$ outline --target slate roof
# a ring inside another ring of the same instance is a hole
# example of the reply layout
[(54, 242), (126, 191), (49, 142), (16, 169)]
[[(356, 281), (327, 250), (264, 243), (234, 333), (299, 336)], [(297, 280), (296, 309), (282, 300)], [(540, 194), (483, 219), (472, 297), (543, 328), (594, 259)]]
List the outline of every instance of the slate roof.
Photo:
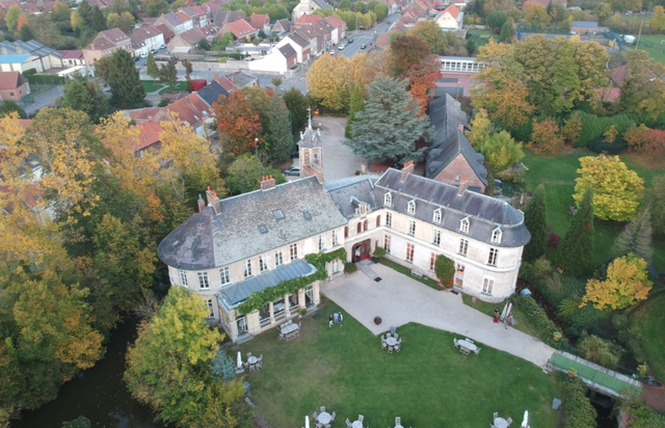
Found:
[(327, 1), (323, 0), (313, 0), (313, 4), (314, 3), (324, 10), (332, 9), (333, 8)]
[[(258, 190), (221, 200), (221, 213), (217, 215), (212, 207), (207, 207), (200, 213), (194, 214), (164, 239), (159, 245), (158, 256), (167, 265), (187, 270), (204, 270), (227, 265), (323, 233), (347, 224), (347, 220), (341, 215), (333, 200), (314, 175), (302, 179), (279, 185), (267, 190)], [(281, 211), (284, 216), (279, 220), (276, 211)], [(262, 233), (259, 226), (265, 226), (268, 232)]]
[[(402, 171), (390, 168), (377, 180), (373, 191), (375, 200), (383, 204), (385, 193), (392, 192), (392, 210), (406, 214), (408, 202), (412, 200), (416, 202), (415, 218), (462, 235), (460, 231), (460, 221), (465, 218), (469, 218), (469, 237), (496, 247), (519, 247), (528, 243), (531, 236), (524, 223), (524, 214), (506, 202), (492, 197), (471, 191), (467, 191), (460, 195), (457, 187), (410, 173), (406, 180), (402, 181)], [(497, 226), (501, 228), (502, 238), (500, 243), (491, 243), (491, 236)], [(433, 211), (439, 208), (442, 210), (442, 221), (439, 225), (433, 222)]]
[(197, 92), (198, 96), (211, 107), (214, 103), (218, 101), (221, 96), (229, 97), (230, 93), (225, 90), (218, 82), (213, 80), (212, 82)]
[(452, 132), (458, 129), (460, 125), (468, 126), (469, 122), (467, 114), (461, 108), (461, 103), (446, 93), (445, 96), (432, 100), (429, 104), (430, 125), (434, 128), (435, 131), (432, 136), (433, 145), (439, 145), (452, 134)]
[(83, 52), (80, 50), (65, 50), (67, 51), (62, 51), (62, 59), (73, 59), (78, 60), (83, 59)]
[(352, 218), (356, 215), (355, 211), (359, 206), (361, 202), (369, 204), (371, 211), (381, 207), (378, 206), (373, 192), (374, 186), (370, 178), (366, 176), (358, 176), (326, 184), (326, 188), (337, 205), (337, 207), (343, 216), (348, 219)]
[(229, 286), (222, 289), (219, 296), (224, 300), (226, 306), (232, 307), (237, 306), (246, 300), (250, 295), (278, 285), (282, 282), (300, 277), (308, 276), (316, 273), (316, 268), (305, 261), (301, 260), (294, 260), (294, 261), (263, 272), (259, 275), (253, 276), (243, 281)]
[(488, 173), (483, 164), (485, 156), (475, 151), (461, 130), (457, 129), (449, 137), (438, 146), (432, 146), (428, 155), (426, 165), (426, 177), (433, 178), (440, 174), (452, 161), (460, 155), (464, 157), (482, 183), (486, 186), (488, 185), (487, 178)]
[(298, 45), (303, 48), (305, 48), (309, 46), (309, 42), (307, 39), (296, 33), (291, 33), (287, 35), (287, 39), (288, 38)]
[(278, 49), (279, 51), (287, 60), (294, 57), (294, 56), (298, 56), (294, 48), (289, 44), (285, 44), (285, 45), (281, 47)]
[(0, 42), (0, 55), (4, 56), (7, 55), (35, 55), (41, 57), (51, 55), (60, 58), (62, 54), (53, 49), (33, 40), (26, 42), (18, 40), (13, 42), (5, 41)]
[(272, 32), (289, 32), (291, 28), (291, 22), (287, 19), (281, 19), (283, 20), (279, 20), (273, 25)]

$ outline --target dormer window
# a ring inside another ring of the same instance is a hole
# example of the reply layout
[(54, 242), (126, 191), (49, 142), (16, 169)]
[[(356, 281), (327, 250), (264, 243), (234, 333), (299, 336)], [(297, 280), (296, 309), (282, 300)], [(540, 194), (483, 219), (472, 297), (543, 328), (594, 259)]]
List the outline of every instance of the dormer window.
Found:
[(415, 200), (412, 200), (408, 202), (407, 209), (407, 213), (411, 215), (414, 215), (415, 213), (416, 205)]
[(460, 231), (463, 233), (469, 233), (469, 225), (470, 225), (468, 217), (464, 217), (460, 222)]
[(494, 243), (500, 243), (502, 238), (502, 232), (500, 228), (498, 227), (492, 231), (491, 242)]
[(442, 219), (442, 212), (440, 208), (433, 211), (433, 222), (439, 224), (441, 223)]
[(384, 194), (384, 206), (392, 207), (392, 194), (389, 192)]

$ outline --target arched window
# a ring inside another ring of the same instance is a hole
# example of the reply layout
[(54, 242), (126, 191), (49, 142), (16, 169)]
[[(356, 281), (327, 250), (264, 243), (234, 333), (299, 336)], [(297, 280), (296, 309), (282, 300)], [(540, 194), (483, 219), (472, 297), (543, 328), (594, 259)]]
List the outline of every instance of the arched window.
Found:
[(362, 223), (359, 222), (357, 225), (357, 233), (361, 233), (362, 231)]
[(381, 216), (377, 216), (376, 219), (376, 227), (380, 227), (381, 223)]

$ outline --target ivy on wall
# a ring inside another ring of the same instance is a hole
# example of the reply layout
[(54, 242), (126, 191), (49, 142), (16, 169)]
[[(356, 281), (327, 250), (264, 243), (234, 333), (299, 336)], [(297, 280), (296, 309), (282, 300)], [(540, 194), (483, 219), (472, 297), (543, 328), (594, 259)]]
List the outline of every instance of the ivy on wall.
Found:
[(282, 282), (274, 287), (270, 287), (262, 291), (251, 294), (247, 300), (238, 308), (238, 312), (243, 316), (255, 311), (259, 310), (271, 302), (277, 301), (287, 295), (293, 294), (300, 289), (305, 288), (316, 281), (323, 280), (328, 277), (325, 265), (337, 259), (344, 261), (346, 260), (346, 250), (342, 248), (329, 253), (310, 254), (305, 257), (306, 261), (316, 268), (316, 272), (310, 276), (296, 278)]

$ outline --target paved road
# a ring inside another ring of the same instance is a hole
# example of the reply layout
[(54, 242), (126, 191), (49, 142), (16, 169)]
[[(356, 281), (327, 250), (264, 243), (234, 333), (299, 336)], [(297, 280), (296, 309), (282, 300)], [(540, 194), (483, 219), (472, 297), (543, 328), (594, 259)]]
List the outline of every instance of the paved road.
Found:
[[(382, 280), (378, 283), (361, 271), (337, 279), (322, 286), (322, 293), (341, 307), (373, 333), (378, 335), (386, 331), (391, 326), (399, 326), (413, 322), (468, 337), (480, 343), (482, 359), (482, 346), (488, 346), (503, 351), (528, 361), (543, 368), (555, 350), (534, 337), (510, 327), (505, 329), (503, 324), (494, 324), (492, 318), (464, 304), (460, 296), (446, 291), (438, 291), (380, 264), (370, 266)], [(373, 322), (374, 316), (380, 316), (384, 322), (378, 326)]]
[(55, 101), (59, 98), (64, 97), (64, 85), (60, 85), (62, 86), (57, 86), (50, 90), (35, 96), (33, 104), (28, 105), (24, 108), (27, 114), (30, 118), (34, 117), (42, 108), (48, 107), (54, 105)]

